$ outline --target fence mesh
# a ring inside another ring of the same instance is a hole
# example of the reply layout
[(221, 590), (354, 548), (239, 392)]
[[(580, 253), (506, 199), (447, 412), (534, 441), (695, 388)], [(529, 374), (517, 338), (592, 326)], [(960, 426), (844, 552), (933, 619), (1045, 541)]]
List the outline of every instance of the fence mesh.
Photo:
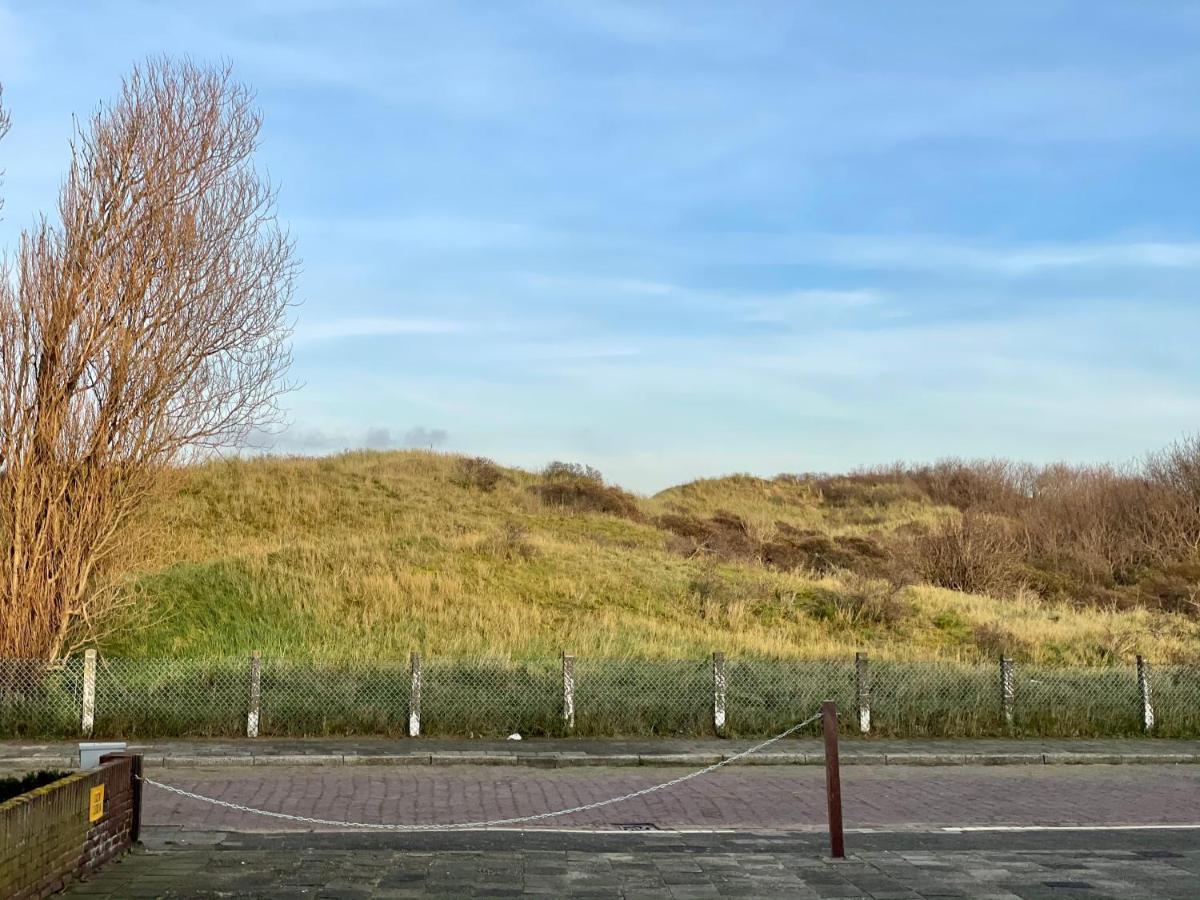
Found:
[(227, 657), (202, 659), (174, 658), (127, 659), (102, 657), (97, 664), (95, 691), (95, 734), (137, 737), (186, 736), (217, 736), (244, 733), (247, 704), (247, 659)]
[(77, 657), (52, 663), (35, 659), (0, 659), (0, 737), (10, 738), (33, 737), (67, 737), (78, 733), (80, 724), (82, 669), (82, 660)]
[[(259, 728), (262, 735), (289, 736), (354, 734), (405, 734), (409, 710), (409, 667), (405, 661), (307, 661), (266, 657), (262, 661)], [(240, 709), (246, 709), (249, 696), (249, 674), (247, 661), (242, 661)]]
[(1014, 726), (1018, 732), (1032, 734), (1051, 733), (1062, 736), (1133, 735), (1141, 730), (1141, 709), (1136, 670), (1133, 666), (1101, 669), (1073, 668), (1054, 669), (1020, 666), (1015, 671)]
[[(767, 735), (785, 730), (828, 698), (837, 701), (846, 731), (857, 731), (859, 701), (869, 701), (872, 734), (897, 737), (1014, 735), (1069, 736), (1119, 736), (1139, 733), (1143, 727), (1142, 696), (1135, 667), (1054, 668), (1015, 664), (1007, 707), (998, 663), (906, 662), (872, 660), (861, 686), (853, 659), (779, 660), (733, 658), (725, 661), (725, 733), (737, 736)], [(206, 659), (100, 659), (95, 669), (95, 737), (235, 736), (246, 732), (251, 692), (251, 660), (245, 657)], [(264, 657), (261, 662), (259, 734), (265, 735), (405, 734), (412, 705), (408, 660), (323, 661)], [(422, 734), (480, 736), (566, 734), (561, 659), (537, 660), (426, 658), (422, 664), (420, 716)], [(575, 735), (702, 735), (714, 733), (714, 675), (712, 658), (680, 660), (578, 657), (574, 663)], [(55, 662), (0, 658), (0, 738), (68, 738), (80, 734), (85, 662), (79, 656)], [(1200, 738), (1200, 666), (1151, 666), (1148, 673), (1155, 735)]]
[(825, 700), (834, 700), (845, 714), (841, 717), (843, 727), (849, 727), (856, 694), (854, 663), (837, 660), (731, 660), (726, 663), (727, 695), (727, 728), (731, 735), (757, 735), (780, 732), (806, 717)]
[(516, 732), (525, 736), (561, 733), (562, 727), (562, 697), (561, 664), (557, 661), (531, 661), (430, 659), (423, 664), (421, 710), (422, 731), (429, 734), (464, 735), (505, 735)]
[(998, 665), (937, 662), (902, 662), (881, 661), (871, 663), (871, 728), (873, 733), (897, 737), (975, 736), (1002, 733), (1005, 720), (1001, 710), (1001, 685)]
[(1151, 698), (1155, 716), (1155, 732), (1168, 737), (1200, 737), (1200, 667), (1163, 666), (1151, 668)]
[(595, 735), (631, 734), (654, 735), (700, 734), (711, 730), (713, 693), (711, 660), (580, 658), (576, 660), (575, 700), (577, 732)]

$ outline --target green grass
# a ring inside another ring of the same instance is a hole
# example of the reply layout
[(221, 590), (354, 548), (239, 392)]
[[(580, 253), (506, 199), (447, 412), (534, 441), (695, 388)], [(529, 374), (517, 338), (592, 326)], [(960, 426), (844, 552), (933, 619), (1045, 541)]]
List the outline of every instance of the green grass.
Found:
[[(1012, 723), (1004, 718), (998, 664), (872, 660), (869, 669), (873, 735), (898, 737), (1047, 736), (1074, 737), (1135, 735), (1141, 732), (1140, 701), (1135, 667), (1054, 668), (1016, 665)], [(249, 659), (230, 657), (215, 659), (105, 659), (97, 674), (95, 730), (96, 737), (235, 736), (244, 733), (249, 699)], [(262, 662), (259, 733), (266, 736), (404, 735), (410, 707), (408, 666), (395, 661), (319, 661), (265, 657)], [(501, 737), (516, 731), (524, 736), (563, 736), (568, 730), (564, 722), (560, 661), (491, 659), (426, 659), (422, 671), (421, 721), (423, 734)], [(713, 676), (711, 659), (575, 659), (575, 735), (703, 736), (713, 734)], [(776, 734), (813, 714), (827, 698), (837, 701), (847, 733), (856, 731), (857, 685), (854, 660), (766, 659), (745, 657), (726, 659), (727, 735), (756, 736)], [(54, 668), (28, 684), (23, 704), (0, 708), (0, 737), (70, 736), (78, 730), (79, 702), (70, 671)], [(1195, 669), (1164, 667), (1153, 672), (1157, 735), (1179, 737), (1200, 735), (1200, 680)], [(37, 701), (57, 696), (48, 707)]]
[(899, 592), (907, 615), (880, 623), (841, 613), (839, 601), (863, 590), (862, 578), (771, 570), (753, 560), (716, 560), (680, 556), (655, 520), (668, 512), (705, 517), (722, 509), (740, 516), (765, 540), (781, 522), (826, 533), (880, 536), (915, 522), (933, 522), (954, 512), (908, 497), (863, 495), (860, 501), (831, 503), (805, 483), (738, 476), (700, 481), (638, 500), (639, 520), (546, 507), (531, 490), (538, 476), (512, 469), (491, 493), (461, 485), (458, 457), (422, 452), (358, 453), (326, 458), (230, 460), (189, 468), (144, 517), (149, 539), (123, 577), (131, 606), (97, 639), (111, 657), (242, 657), (256, 649), (271, 657), (404, 661), (412, 650), (434, 657), (554, 658), (562, 648), (584, 657), (701, 658), (714, 650), (751, 658), (849, 658), (859, 649), (883, 659), (981, 661), (996, 655), (978, 636), (990, 626), (1014, 637), (1028, 662), (1085, 665), (1126, 660), (1136, 648), (1159, 663), (1195, 661), (1200, 645), (1194, 620), (1148, 610), (1083, 610), (1045, 604), (1032, 596), (984, 597), (913, 585)]

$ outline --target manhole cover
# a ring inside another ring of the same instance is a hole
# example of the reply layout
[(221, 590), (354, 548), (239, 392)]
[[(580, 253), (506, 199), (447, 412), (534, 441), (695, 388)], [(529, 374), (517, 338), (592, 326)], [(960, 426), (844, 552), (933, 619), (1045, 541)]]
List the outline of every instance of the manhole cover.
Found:
[(1090, 883), (1082, 881), (1064, 880), (1060, 881), (1043, 881), (1043, 885), (1054, 888), (1079, 889), (1090, 889), (1093, 887)]
[(623, 831), (637, 832), (654, 831), (660, 830), (654, 823), (613, 823), (616, 828)]

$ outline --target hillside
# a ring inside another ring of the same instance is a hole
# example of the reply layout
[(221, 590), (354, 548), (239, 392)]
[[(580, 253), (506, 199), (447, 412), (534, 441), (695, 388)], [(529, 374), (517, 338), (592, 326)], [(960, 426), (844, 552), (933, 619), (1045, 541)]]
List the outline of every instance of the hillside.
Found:
[(889, 474), (838, 479), (733, 477), (698, 481), (643, 499), (604, 484), (577, 466), (535, 474), (442, 454), (358, 452), (334, 457), (221, 461), (185, 470), (146, 516), (150, 539), (126, 575), (126, 592), (137, 602), (102, 640), (102, 649), (115, 656), (248, 654), (403, 657), (411, 650), (444, 655), (550, 656), (565, 647), (580, 655), (698, 656), (719, 648), (730, 654), (778, 656), (845, 656), (861, 649), (885, 657), (978, 659), (1006, 652), (1038, 662), (1109, 663), (1138, 650), (1160, 661), (1196, 660), (1200, 641), (1197, 619), (1184, 608), (1124, 602), (1082, 602), (1028, 587), (1023, 577), (986, 595), (931, 586), (905, 549), (932, 535), (954, 534), (973, 519), (912, 479)]

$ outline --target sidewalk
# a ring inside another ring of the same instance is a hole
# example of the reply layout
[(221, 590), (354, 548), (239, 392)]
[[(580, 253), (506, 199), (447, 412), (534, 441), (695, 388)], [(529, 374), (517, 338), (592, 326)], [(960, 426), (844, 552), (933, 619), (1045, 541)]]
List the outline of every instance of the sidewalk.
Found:
[[(129, 740), (128, 750), (143, 754), (148, 767), (218, 767), (264, 765), (286, 766), (419, 765), (512, 765), (557, 768), (581, 766), (705, 766), (724, 760), (755, 745), (756, 741), (708, 739), (534, 739), (519, 741), (421, 738), (346, 738), (308, 739)], [(841, 739), (841, 763), (848, 765), (1045, 765), (1072, 764), (1200, 764), (1200, 740), (1135, 739), (979, 739), (939, 740)], [(0, 769), (77, 766), (78, 742), (1, 741)], [(819, 738), (786, 739), (735, 764), (742, 765), (822, 765), (823, 747)]]
[(518, 833), (405, 836), (375, 835), (191, 835), (187, 844), (149, 834), (146, 847), (68, 891), (67, 897), (113, 898), (150, 897), (445, 897), (513, 896), (645, 898), (784, 897), (800, 900), (843, 900), (856, 897), (901, 900), (988, 898), (995, 900), (1080, 897), (1194, 898), (1200, 858), (1190, 832), (1128, 832), (1117, 835), (1057, 833), (1052, 849), (1004, 835), (937, 841), (922, 835), (851, 835), (850, 856), (844, 861), (828, 860), (825, 835), (546, 835)]

